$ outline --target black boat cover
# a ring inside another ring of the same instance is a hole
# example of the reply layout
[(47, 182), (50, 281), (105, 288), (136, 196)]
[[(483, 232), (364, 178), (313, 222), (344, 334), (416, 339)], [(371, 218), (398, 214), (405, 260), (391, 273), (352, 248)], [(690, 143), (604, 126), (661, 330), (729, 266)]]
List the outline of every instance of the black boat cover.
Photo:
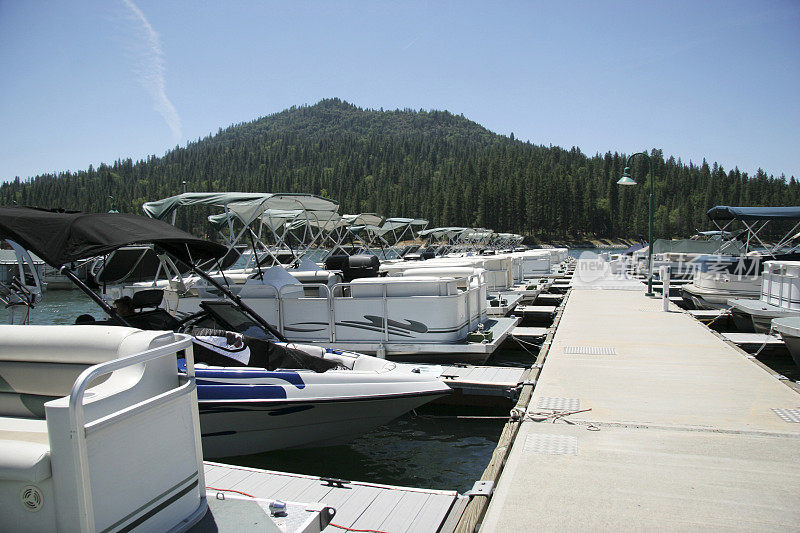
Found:
[(742, 207), (716, 206), (707, 211), (708, 218), (712, 220), (768, 220), (791, 219), (800, 219), (800, 206), (776, 207)]
[(13, 240), (38, 256), (52, 266), (58, 267), (82, 259), (109, 253), (120, 247), (135, 244), (155, 244), (177, 258), (188, 263), (223, 257), (227, 251), (225, 246), (197, 238), (165, 222), (137, 215), (113, 213), (92, 214), (77, 212), (63, 212), (16, 206), (0, 207), (0, 238)]

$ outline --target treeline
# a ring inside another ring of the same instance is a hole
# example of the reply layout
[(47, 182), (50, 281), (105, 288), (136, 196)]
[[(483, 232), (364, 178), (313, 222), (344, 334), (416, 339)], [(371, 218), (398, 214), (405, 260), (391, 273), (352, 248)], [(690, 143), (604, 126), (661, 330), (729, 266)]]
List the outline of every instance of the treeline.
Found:
[[(340, 201), (342, 213), (376, 212), (380, 215), (425, 218), (434, 226), (471, 226), (524, 234), (538, 239), (635, 237), (647, 234), (648, 168), (644, 157), (635, 158), (633, 171), (638, 187), (617, 187), (625, 162), (625, 154), (611, 153), (589, 157), (576, 148), (568, 150), (526, 143), (495, 134), (464, 118), (447, 112), (404, 110), (364, 110), (334, 98), (308, 107), (295, 108), (229, 128), (160, 156), (136, 162), (128, 159), (84, 171), (40, 175), (29, 180), (17, 180), (0, 185), (0, 203), (103, 212), (113, 206), (123, 212), (141, 213), (141, 203), (180, 193), (185, 180), (187, 191), (303, 192), (324, 195)], [(704, 213), (713, 205), (800, 205), (800, 188), (796, 180), (724, 169), (716, 164), (685, 164), (654, 149), (650, 152), (655, 176), (655, 227), (657, 236), (685, 236), (710, 227)], [(189, 212), (182, 225), (198, 234), (207, 233), (203, 218)]]

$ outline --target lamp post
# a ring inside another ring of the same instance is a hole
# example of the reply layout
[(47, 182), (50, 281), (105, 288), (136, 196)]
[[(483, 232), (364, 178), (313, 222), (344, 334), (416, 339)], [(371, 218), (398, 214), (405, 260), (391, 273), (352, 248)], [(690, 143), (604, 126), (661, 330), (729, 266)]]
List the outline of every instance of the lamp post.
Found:
[(645, 152), (639, 152), (631, 155), (627, 158), (626, 165), (623, 172), (623, 176), (617, 181), (617, 185), (634, 185), (638, 184), (632, 179), (630, 165), (633, 158), (637, 156), (643, 156), (647, 159), (648, 165), (648, 172), (650, 180), (649, 209), (649, 226), (648, 249), (648, 289), (645, 295), (650, 297), (654, 296), (652, 285), (653, 273), (653, 236), (654, 214), (654, 206), (653, 202), (654, 192), (654, 179), (650, 156)]

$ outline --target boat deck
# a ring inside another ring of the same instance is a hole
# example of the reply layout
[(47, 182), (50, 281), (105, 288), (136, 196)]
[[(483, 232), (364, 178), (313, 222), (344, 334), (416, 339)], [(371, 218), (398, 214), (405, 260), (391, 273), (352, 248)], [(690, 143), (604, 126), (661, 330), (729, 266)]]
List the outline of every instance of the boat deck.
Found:
[(220, 489), (234, 491), (258, 498), (310, 503), (318, 502), (334, 508), (337, 512), (331, 523), (322, 531), (342, 533), (347, 527), (351, 530), (397, 532), (438, 532), (451, 511), (458, 514), (466, 498), (453, 491), (419, 489), (350, 481), (340, 483), (330, 482), (318, 477), (205, 462), (205, 479), (209, 498), (213, 498)]
[(518, 305), (523, 296), (523, 295), (513, 290), (511, 291), (502, 291), (498, 293), (491, 293), (495, 296), (499, 296), (502, 301), (502, 305), (490, 305), (487, 308), (487, 315), (492, 316), (506, 316)]
[(797, 530), (800, 519), (800, 395), (685, 312), (660, 310), (663, 302), (645, 297), (641, 283), (637, 288), (625, 280), (601, 278), (572, 289), (528, 406), (526, 417), (520, 425), (480, 531), (515, 531), (521, 528), (562, 531), (619, 530)]
[(515, 396), (514, 391), (524, 380), (529, 371), (527, 368), (490, 366), (448, 366), (443, 369), (442, 380), (450, 386), (465, 395), (490, 396), (498, 396), (510, 398)]
[(551, 320), (557, 311), (557, 306), (547, 305), (526, 305), (524, 306), (519, 306), (514, 310), (515, 315), (531, 320)]
[(532, 303), (531, 305), (549, 305), (556, 306), (560, 304), (564, 297), (564, 294), (540, 294)]
[(761, 349), (776, 349), (785, 347), (784, 340), (778, 335), (772, 335), (752, 333), (724, 332), (726, 333), (721, 333), (722, 337), (747, 351), (755, 351)]
[(511, 337), (525, 342), (534, 342), (543, 339), (547, 335), (551, 328), (541, 327), (517, 326), (512, 330)]
[(457, 343), (403, 342), (395, 341), (384, 343), (370, 341), (356, 342), (355, 341), (326, 343), (329, 347), (336, 349), (354, 351), (362, 353), (384, 355), (389, 359), (404, 362), (436, 363), (440, 364), (463, 363), (482, 364), (507, 338), (520, 319), (515, 317), (493, 317), (484, 322), (485, 331), (491, 331), (492, 340), (485, 342), (463, 342)]

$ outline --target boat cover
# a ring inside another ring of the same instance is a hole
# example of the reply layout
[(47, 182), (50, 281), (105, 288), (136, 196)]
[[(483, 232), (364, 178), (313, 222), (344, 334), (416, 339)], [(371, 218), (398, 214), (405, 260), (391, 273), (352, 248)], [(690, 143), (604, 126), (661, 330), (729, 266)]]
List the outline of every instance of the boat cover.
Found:
[(222, 207), (233, 212), (241, 219), (244, 224), (248, 225), (267, 209), (280, 209), (284, 210), (301, 209), (309, 211), (338, 211), (338, 203), (333, 200), (310, 194), (280, 193), (281, 194), (265, 193), (227, 192), (210, 193), (187, 192), (160, 200), (144, 203), (142, 207), (145, 214), (150, 217), (163, 220), (170, 216), (179, 206), (200, 205)]
[(345, 214), (341, 217), (343, 222), (350, 226), (363, 226), (370, 225), (377, 226), (382, 223), (383, 217), (373, 213), (362, 213), (360, 214)]
[(63, 212), (16, 206), (0, 207), (0, 237), (15, 241), (53, 266), (58, 267), (82, 259), (109, 253), (121, 247), (136, 244), (157, 244), (178, 259), (187, 262), (219, 258), (225, 255), (227, 248), (219, 244), (197, 238), (165, 222), (131, 214), (106, 213), (94, 214), (75, 212)]
[(707, 211), (708, 218), (712, 220), (767, 220), (790, 219), (800, 219), (800, 206), (776, 207), (742, 207), (716, 206)]
[(632, 255), (633, 252), (644, 249), (648, 246), (647, 243), (638, 243), (640, 244), (635, 244), (620, 253), (622, 255)]

